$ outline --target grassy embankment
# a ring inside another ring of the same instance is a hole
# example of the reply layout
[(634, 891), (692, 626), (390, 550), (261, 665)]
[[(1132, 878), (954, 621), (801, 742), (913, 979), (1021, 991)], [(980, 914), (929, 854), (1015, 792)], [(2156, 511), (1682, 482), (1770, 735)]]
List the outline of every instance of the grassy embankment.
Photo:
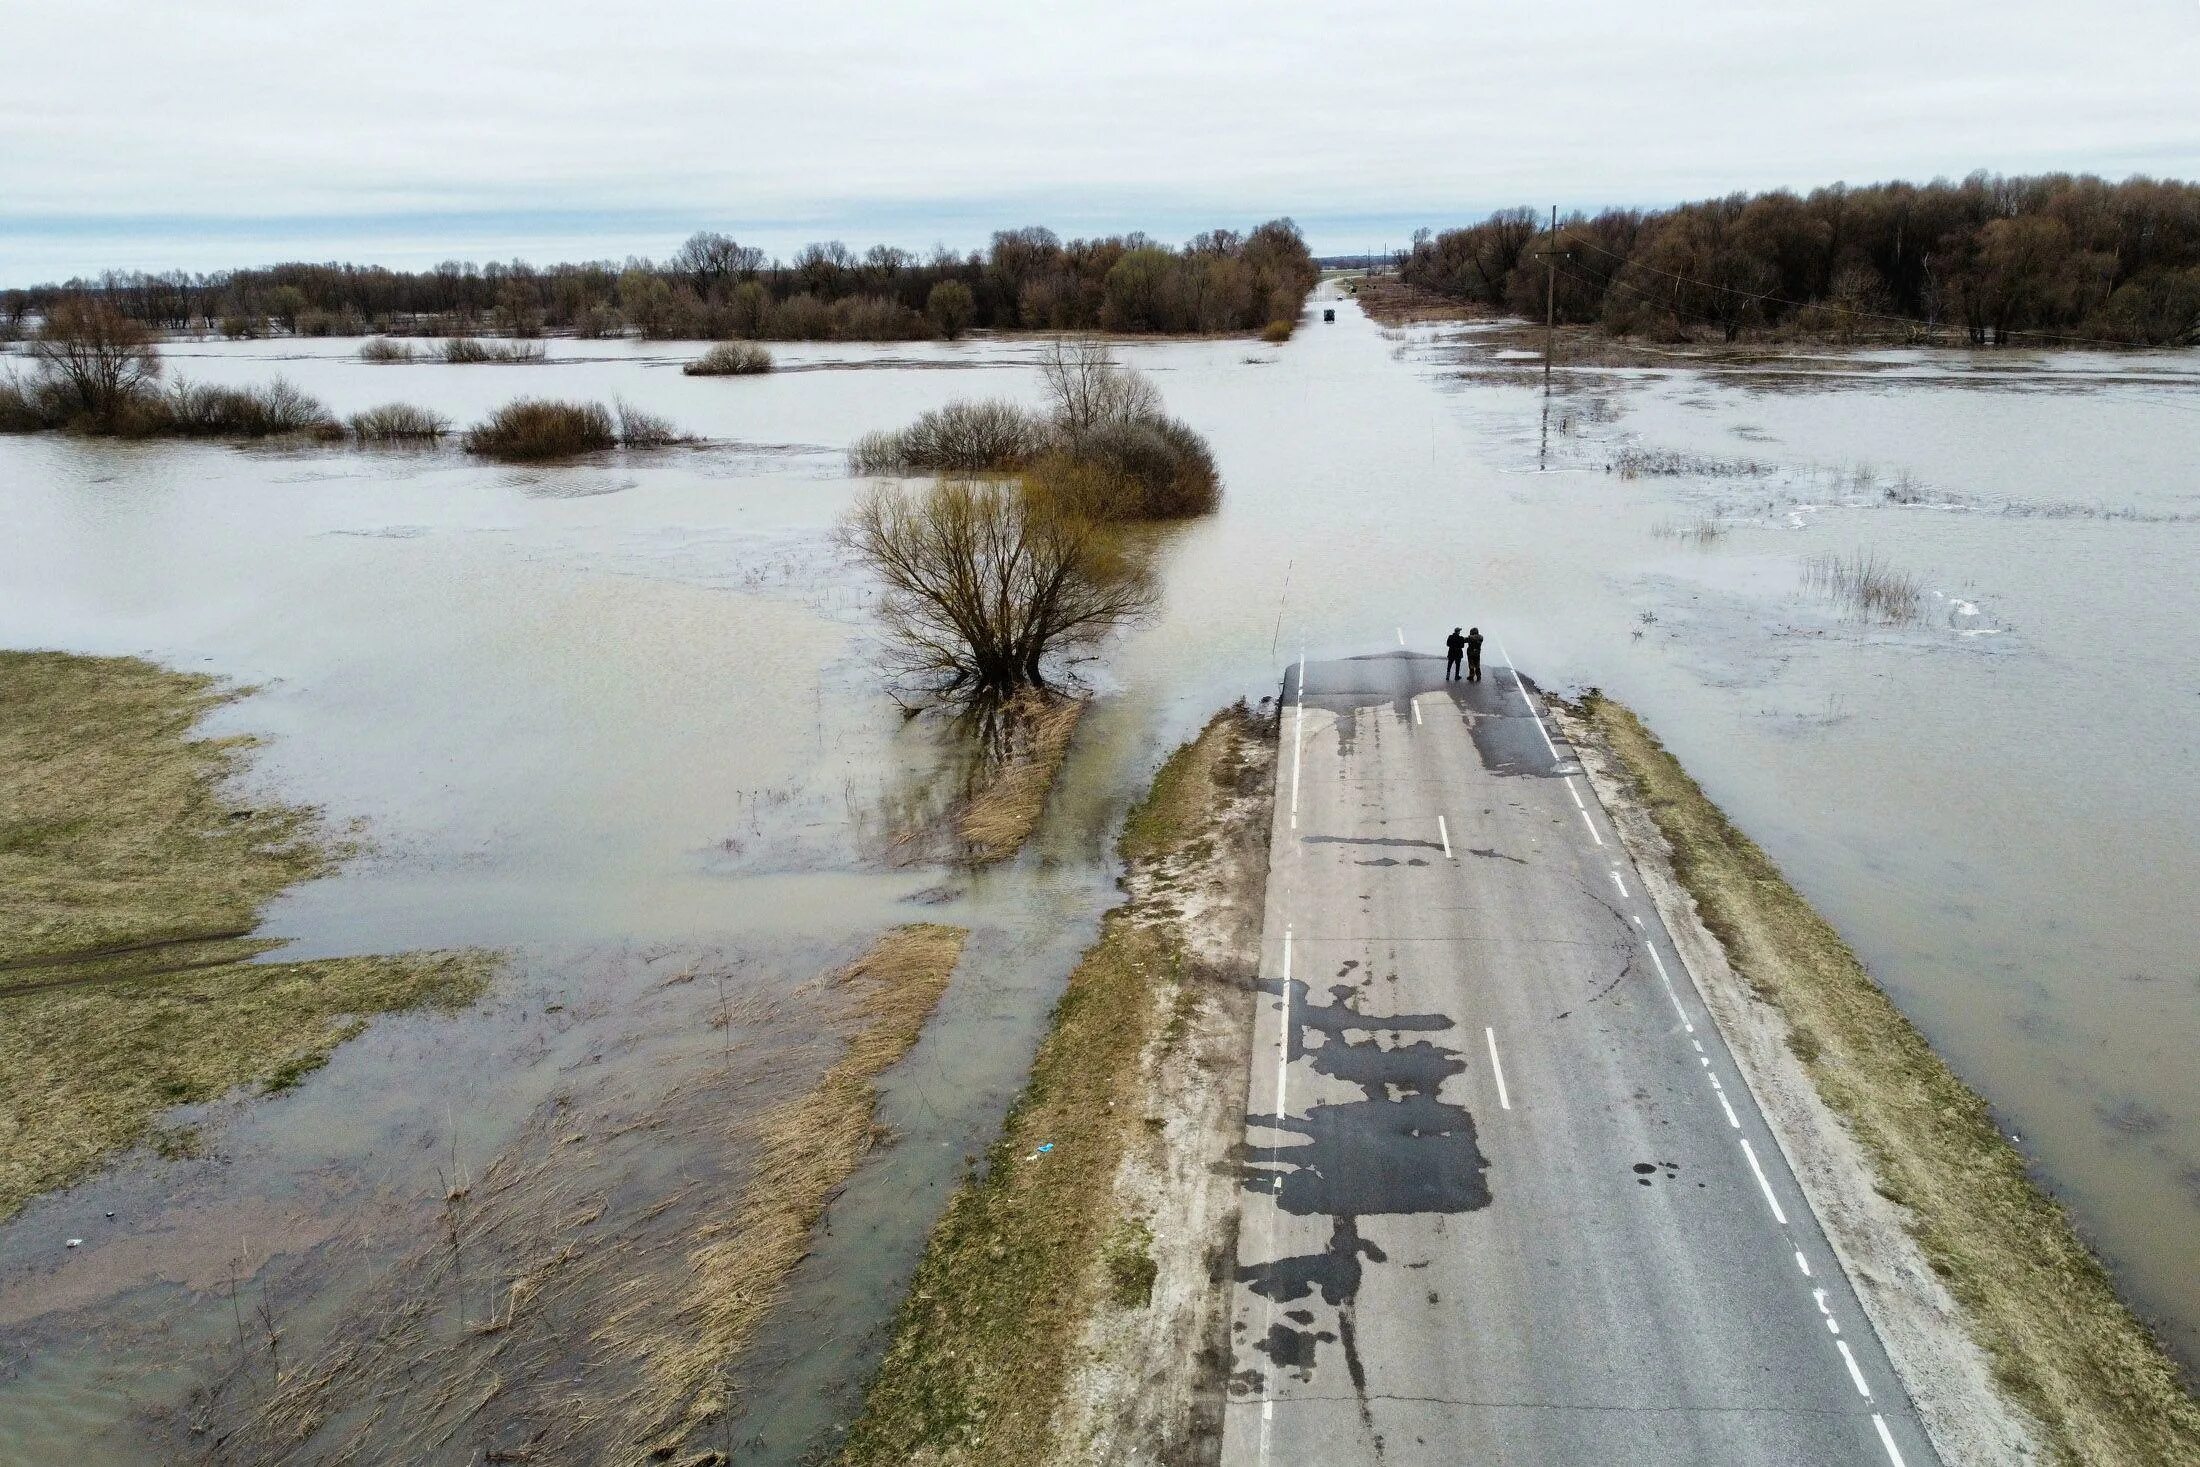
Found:
[(271, 1093), (295, 1084), (376, 1014), (419, 1006), (462, 1007), (481, 993), (493, 964), (485, 954), (434, 953), (261, 964), (250, 961), (274, 945), (248, 936), (263, 905), (288, 885), (326, 872), (340, 855), (309, 809), (241, 805), (225, 785), (251, 741), (192, 737), (194, 723), (237, 692), (134, 659), (0, 651), (0, 998), (0, 1221), (40, 1193), (78, 1181), (109, 1157), (149, 1138), (164, 1154), (189, 1154), (199, 1143), (188, 1129), (156, 1130), (161, 1111), (254, 1084)]
[(2200, 1408), (2156, 1340), (2119, 1299), (2111, 1280), (2060, 1207), (2030, 1180), (2023, 1157), (2000, 1135), (1987, 1104), (1951, 1072), (1826, 922), (1787, 884), (1772, 861), (1730, 822), (1631, 711), (1607, 699), (1591, 697), (1578, 709), (1622, 765), (1672, 851), (1674, 868), (1735, 969), (1790, 1025), (1790, 1044), (1824, 1098), (1871, 1157), (1881, 1193), (1905, 1208), (1927, 1260), (1963, 1308), (1969, 1332), (1991, 1359), (2000, 1385), (2040, 1422), (2052, 1451), (2063, 1461), (2149, 1467), (2200, 1462)]
[(1077, 1343), (1098, 1311), (1142, 1308), (1155, 1276), (1140, 1225), (1113, 1190), (1125, 1156), (1150, 1137), (1157, 1122), (1147, 1082), (1154, 1047), (1171, 1045), (1200, 995), (1186, 986), (1189, 947), (1173, 897), (1211, 855), (1217, 822), (1261, 764), (1246, 751), (1264, 738), (1238, 710), (1217, 716), (1197, 740), (1175, 752), (1128, 821), (1122, 840), (1132, 898), (1105, 916), (1100, 936), (1070, 976), (1026, 1085), (980, 1171), (964, 1181), (935, 1231), (895, 1323), (893, 1341), (841, 1456), (844, 1467), (914, 1463), (1053, 1464), (1074, 1453), (1054, 1436), (1058, 1411), (1078, 1362)]

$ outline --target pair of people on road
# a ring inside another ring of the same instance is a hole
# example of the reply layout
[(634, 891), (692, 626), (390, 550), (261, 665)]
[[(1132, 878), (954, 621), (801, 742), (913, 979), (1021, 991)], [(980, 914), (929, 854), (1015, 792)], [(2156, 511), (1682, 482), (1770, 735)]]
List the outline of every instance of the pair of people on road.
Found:
[(1481, 651), (1484, 638), (1477, 627), (1468, 628), (1464, 635), (1456, 626), (1446, 640), (1447, 654), (1446, 680), (1458, 679), (1461, 675), (1462, 654), (1464, 654), (1466, 669), (1464, 681), (1481, 681)]

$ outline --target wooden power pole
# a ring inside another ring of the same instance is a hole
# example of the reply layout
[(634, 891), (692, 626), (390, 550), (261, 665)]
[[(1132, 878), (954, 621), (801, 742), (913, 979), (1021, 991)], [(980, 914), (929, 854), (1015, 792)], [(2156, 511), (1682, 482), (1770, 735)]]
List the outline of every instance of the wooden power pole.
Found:
[(1547, 281), (1546, 348), (1544, 377), (1547, 396), (1551, 385), (1552, 358), (1555, 329), (1555, 254), (1556, 208), (1555, 203), (1551, 209), (1550, 238), (1546, 246)]

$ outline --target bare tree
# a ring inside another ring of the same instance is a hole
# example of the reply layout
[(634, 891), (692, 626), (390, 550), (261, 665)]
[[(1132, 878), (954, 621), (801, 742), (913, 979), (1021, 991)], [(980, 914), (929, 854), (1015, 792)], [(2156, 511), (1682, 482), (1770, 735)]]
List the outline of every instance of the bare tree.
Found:
[(1144, 376), (1121, 365), (1105, 342), (1090, 338), (1052, 341), (1040, 360), (1043, 381), (1059, 428), (1074, 441), (1102, 424), (1149, 419), (1162, 415), (1160, 394)]
[(108, 303), (76, 295), (53, 303), (30, 354), (75, 402), (82, 414), (108, 423), (162, 370), (150, 327), (128, 317)]
[(673, 258), (672, 268), (688, 277), (699, 297), (706, 300), (735, 280), (755, 273), (762, 265), (762, 251), (752, 246), (743, 246), (721, 232), (698, 231), (687, 240)]
[(1152, 611), (1156, 592), (1150, 571), (1110, 530), (1079, 511), (1072, 498), (1015, 482), (950, 480), (913, 492), (894, 485), (878, 485), (853, 508), (837, 530), (837, 540), (867, 563), (886, 585), (880, 619), (903, 674), (932, 693), (983, 700), (1046, 684), (1048, 661), (1089, 647), (1109, 632)]

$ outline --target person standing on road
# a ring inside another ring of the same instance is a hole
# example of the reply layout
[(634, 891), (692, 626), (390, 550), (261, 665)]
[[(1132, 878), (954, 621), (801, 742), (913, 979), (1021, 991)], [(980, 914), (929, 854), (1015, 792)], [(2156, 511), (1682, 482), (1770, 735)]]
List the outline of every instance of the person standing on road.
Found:
[(1455, 627), (1453, 631), (1446, 639), (1447, 657), (1446, 668), (1446, 681), (1459, 678), (1463, 650), (1468, 646), (1468, 639), (1462, 635), (1459, 628)]
[[(1467, 681), (1478, 682), (1482, 679), (1481, 668), (1481, 651), (1484, 638), (1477, 628), (1470, 628), (1463, 642), (1466, 653), (1468, 673)], [(1458, 656), (1455, 652), (1453, 659), (1455, 664)]]

